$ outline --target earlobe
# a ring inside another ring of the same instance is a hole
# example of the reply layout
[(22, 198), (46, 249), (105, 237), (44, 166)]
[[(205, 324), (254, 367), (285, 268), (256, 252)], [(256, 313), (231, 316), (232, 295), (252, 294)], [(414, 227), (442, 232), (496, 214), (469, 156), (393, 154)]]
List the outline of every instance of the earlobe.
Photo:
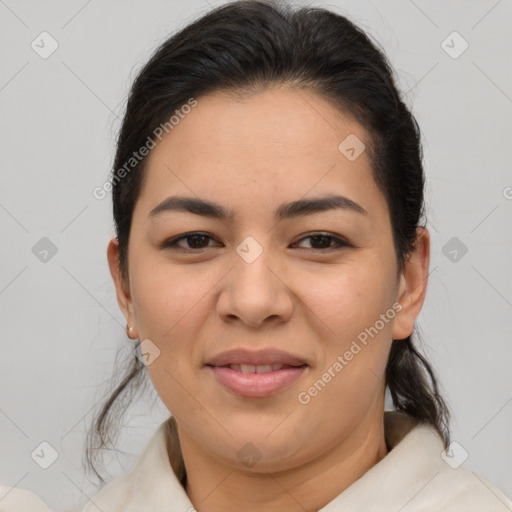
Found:
[(124, 281), (119, 264), (119, 251), (117, 238), (112, 238), (109, 243), (107, 249), (107, 257), (110, 271), (116, 290), (117, 301), (122, 312), (126, 319), (127, 325), (131, 327), (128, 335), (128, 328), (127, 331), (127, 335), (132, 339), (137, 339), (138, 335), (137, 330), (137, 324), (134, 312), (133, 304), (128, 284)]
[(393, 326), (393, 339), (404, 339), (411, 335), (414, 329), (415, 321), (422, 308), (426, 294), (428, 275), (428, 271), (430, 252), (430, 240), (428, 231), (424, 228), (419, 227), (417, 230), (416, 240), (414, 248), (409, 255), (400, 278), (400, 282), (398, 288), (397, 300), (402, 306), (402, 308), (395, 318)]

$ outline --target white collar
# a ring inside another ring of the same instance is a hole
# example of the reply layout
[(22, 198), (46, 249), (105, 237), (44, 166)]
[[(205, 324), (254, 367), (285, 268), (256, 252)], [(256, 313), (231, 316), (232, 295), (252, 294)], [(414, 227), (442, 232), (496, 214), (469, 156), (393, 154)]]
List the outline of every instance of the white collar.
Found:
[[(416, 471), (412, 468), (396, 478), (397, 468), (403, 468), (404, 462), (429, 453), (440, 455), (443, 449), (443, 442), (438, 433), (430, 426), (418, 425), (408, 417), (395, 411), (385, 411), (386, 439), (391, 450), (383, 459), (320, 511), (325, 512), (334, 512), (340, 510), (356, 510), (354, 506), (364, 502), (369, 506), (375, 499), (375, 493), (381, 493), (386, 503), (403, 503), (404, 486), (409, 487), (404, 479), (410, 482), (413, 490), (417, 487), (418, 477), (428, 478), (436, 468), (428, 464), (428, 475), (419, 474), (424, 470), (421, 463)], [(153, 512), (168, 510), (171, 503), (175, 511), (189, 512), (194, 509), (191, 502), (169, 463), (166, 442), (166, 420), (158, 428), (149, 441), (131, 473), (133, 493), (126, 512), (139, 512), (150, 507)], [(372, 492), (368, 494), (368, 485), (371, 485)], [(445, 464), (438, 456), (439, 463)]]
[[(463, 466), (453, 469), (443, 458), (444, 444), (441, 437), (433, 426), (420, 422), (396, 411), (385, 411), (384, 416), (386, 441), (390, 450), (384, 458), (318, 512), (389, 512), (422, 512), (426, 510), (461, 511), (466, 512), (480, 510), (505, 512), (512, 510), (512, 502), (492, 483)], [(173, 471), (169, 461), (167, 449), (167, 419), (158, 428), (147, 444), (133, 469), (123, 477), (108, 484), (82, 512), (96, 511), (98, 506), (110, 506), (109, 510), (132, 512), (147, 510), (154, 512), (168, 512), (172, 506), (173, 512), (191, 512), (195, 510), (185, 491)]]

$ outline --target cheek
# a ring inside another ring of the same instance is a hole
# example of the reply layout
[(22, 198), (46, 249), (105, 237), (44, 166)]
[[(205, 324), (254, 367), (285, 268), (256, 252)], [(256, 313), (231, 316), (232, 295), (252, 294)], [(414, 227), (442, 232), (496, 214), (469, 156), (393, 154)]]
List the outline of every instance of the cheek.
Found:
[(396, 313), (392, 307), (394, 300), (394, 268), (392, 262), (376, 257), (370, 257), (331, 270), (317, 281), (318, 285), (307, 290), (308, 304), (315, 315), (310, 315), (310, 319), (318, 317), (323, 321), (318, 323), (327, 328), (322, 339), (322, 355), (307, 384), (313, 386), (311, 404), (321, 412), (323, 406), (326, 410), (321, 413), (339, 419), (340, 410), (336, 407), (328, 412), (328, 404), (348, 405), (354, 410), (364, 411), (383, 383), (382, 379), (392, 338), (392, 324)]
[(144, 350), (144, 342), (156, 355), (147, 367), (148, 374), (158, 394), (171, 411), (180, 400), (180, 383), (186, 383), (190, 379), (188, 375), (194, 348), (190, 342), (202, 321), (198, 317), (204, 305), (201, 299), (205, 292), (196, 280), (191, 281), (179, 268), (168, 265), (149, 265), (140, 264), (133, 274), (132, 297), (136, 314), (140, 340), (143, 344), (140, 349)]
[(201, 309), (201, 299), (211, 287), (206, 280), (196, 273), (192, 273), (179, 266), (163, 262), (151, 262), (149, 258), (145, 261), (141, 258), (142, 263), (134, 268), (133, 277), (132, 296), (138, 322), (140, 337), (154, 338), (164, 342), (168, 339), (177, 338), (177, 334), (188, 317)]
[(313, 318), (320, 319), (319, 326), (328, 338), (338, 337), (341, 341), (356, 336), (361, 330), (374, 324), (380, 314), (385, 312), (392, 305), (393, 299), (394, 282), (392, 278), (394, 269), (377, 258), (363, 257), (337, 265), (329, 265), (324, 268), (319, 267), (315, 273), (309, 272), (294, 273), (290, 281), (300, 301), (304, 302), (308, 309), (314, 313)]

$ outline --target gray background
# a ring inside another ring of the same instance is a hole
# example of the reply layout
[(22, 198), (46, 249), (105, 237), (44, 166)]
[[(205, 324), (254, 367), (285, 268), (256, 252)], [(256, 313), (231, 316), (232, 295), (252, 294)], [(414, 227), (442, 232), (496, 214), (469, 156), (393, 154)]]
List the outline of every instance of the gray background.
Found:
[[(106, 246), (113, 233), (110, 196), (98, 201), (91, 192), (107, 180), (125, 97), (138, 69), (167, 36), (220, 2), (192, 0), (183, 4), (176, 1), (47, 1), (0, 0), (0, 36), (1, 170), (0, 215), (2, 231), (0, 285), (2, 351), (0, 416), (2, 461), (0, 483), (32, 489), (58, 512), (82, 506), (97, 490), (83, 475), (81, 464), (84, 430), (109, 381), (118, 348), (127, 346), (124, 319), (118, 307), (106, 260)], [(425, 1), (339, 2), (310, 2), (348, 15), (381, 43), (398, 72), (399, 83), (423, 131), (432, 250), (431, 271), (426, 304), (418, 321), (426, 345), (425, 350), (435, 367), (454, 414), (452, 437), (470, 454), (464, 464), (497, 484), (508, 496), (512, 496), (512, 381), (510, 377), (512, 316), (511, 139), (512, 78), (510, 62), (512, 6), (510, 1)], [(131, 410), (118, 444), (121, 451), (105, 458), (113, 478), (128, 471), (158, 424), (168, 415), (152, 390), (153, 400), (140, 400)], [(45, 440), (58, 451), (58, 460), (44, 471), (29, 456)], [(59, 43), (56, 51), (44, 60), (30, 45), (45, 30)], [(43, 263), (32, 250), (43, 236), (51, 240), (58, 250)], [(453, 32), (457, 31), (470, 46), (454, 59), (464, 46)]]

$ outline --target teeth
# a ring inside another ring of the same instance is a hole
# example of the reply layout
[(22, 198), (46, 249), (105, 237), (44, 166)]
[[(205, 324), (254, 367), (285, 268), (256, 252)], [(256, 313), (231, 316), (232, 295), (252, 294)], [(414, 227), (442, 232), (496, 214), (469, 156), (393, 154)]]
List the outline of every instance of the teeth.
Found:
[(282, 369), (284, 365), (277, 363), (269, 365), (262, 365), (240, 364), (232, 364), (228, 367), (233, 370), (246, 374), (251, 373), (267, 373), (272, 371), (276, 371)]
[(273, 370), (272, 365), (257, 365), (256, 368), (256, 373), (267, 373), (272, 371)]

